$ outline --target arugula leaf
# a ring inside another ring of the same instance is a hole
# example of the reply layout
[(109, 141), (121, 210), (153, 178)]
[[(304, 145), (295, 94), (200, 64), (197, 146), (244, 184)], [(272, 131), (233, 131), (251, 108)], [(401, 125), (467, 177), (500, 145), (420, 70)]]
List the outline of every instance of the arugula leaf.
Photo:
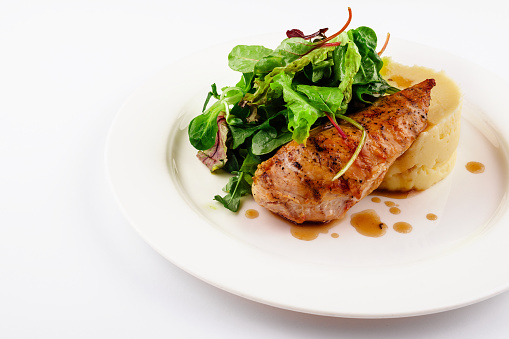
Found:
[(219, 202), (225, 207), (233, 212), (237, 212), (240, 206), (241, 196), (251, 195), (252, 176), (255, 172), (258, 165), (261, 161), (259, 158), (250, 153), (248, 153), (239, 171), (233, 172), (234, 176), (230, 178), (227, 184), (222, 190), (227, 193), (224, 197), (217, 195), (213, 199)]
[(223, 197), (216, 195), (213, 199), (223, 204), (223, 206), (232, 211), (237, 212), (240, 206), (240, 201), (241, 197), (247, 195), (251, 194), (251, 183), (246, 180), (249, 175), (241, 171), (234, 173), (237, 176), (232, 177), (227, 184), (223, 189), (227, 194)]
[(243, 172), (248, 174), (250, 175), (244, 179), (248, 182), (252, 182), (252, 178), (250, 178), (254, 175), (258, 165), (258, 164), (262, 163), (261, 158), (250, 152), (246, 154), (246, 156), (240, 169)]

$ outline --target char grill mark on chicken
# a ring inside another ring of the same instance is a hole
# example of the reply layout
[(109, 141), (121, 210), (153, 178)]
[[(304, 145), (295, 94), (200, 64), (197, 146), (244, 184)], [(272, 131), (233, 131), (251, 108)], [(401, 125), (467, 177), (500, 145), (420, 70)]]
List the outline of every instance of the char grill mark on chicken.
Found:
[(252, 192), (255, 200), (258, 204), (283, 217), (296, 223), (311, 222), (325, 222), (343, 217), (351, 207), (378, 187), (391, 164), (408, 149), (427, 124), (427, 114), (430, 102), (430, 93), (436, 83), (432, 78), (394, 94), (382, 97), (369, 107), (349, 116), (360, 124), (367, 130), (367, 137), (363, 148), (350, 168), (337, 180), (331, 180), (351, 158), (361, 138), (362, 131), (345, 122), (340, 123), (341, 128), (348, 136), (344, 139), (332, 126), (328, 124), (311, 133), (304, 146), (293, 141), (284, 146), (271, 158), (259, 165), (253, 180)]

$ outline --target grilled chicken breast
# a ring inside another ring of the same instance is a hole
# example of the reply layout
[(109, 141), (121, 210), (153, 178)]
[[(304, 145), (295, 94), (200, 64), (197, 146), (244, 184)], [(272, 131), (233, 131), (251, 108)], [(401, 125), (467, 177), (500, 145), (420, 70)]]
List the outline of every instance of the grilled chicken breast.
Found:
[(252, 192), (255, 200), (258, 204), (283, 217), (296, 223), (311, 222), (325, 222), (344, 217), (347, 210), (378, 187), (391, 164), (408, 149), (419, 134), (427, 125), (427, 114), (430, 101), (430, 93), (435, 84), (434, 79), (429, 79), (392, 95), (382, 97), (369, 107), (349, 116), (360, 124), (367, 130), (367, 138), (360, 153), (350, 168), (338, 179), (332, 182), (333, 178), (351, 158), (360, 140), (362, 133), (359, 129), (345, 122), (339, 124), (348, 137), (344, 139), (332, 125), (324, 125), (318, 132), (312, 133), (304, 145), (293, 141), (284, 146), (271, 158), (259, 165), (253, 179)]

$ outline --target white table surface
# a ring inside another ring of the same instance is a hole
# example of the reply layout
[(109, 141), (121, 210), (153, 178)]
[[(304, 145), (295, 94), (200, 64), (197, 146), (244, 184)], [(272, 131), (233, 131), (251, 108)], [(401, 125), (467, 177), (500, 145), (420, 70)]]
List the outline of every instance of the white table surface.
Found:
[(0, 0), (0, 338), (7, 338), (304, 338), (506, 338), (509, 331), (509, 294), (505, 293), (468, 307), (437, 314), (409, 318), (368, 320), (332, 318), (298, 313), (259, 304), (225, 292), (195, 278), (165, 260), (146, 244), (130, 226), (117, 205), (105, 173), (104, 150), (107, 132), (117, 111), (132, 91), (171, 63), (215, 44), (262, 33), (284, 32), (292, 27), (308, 32), (324, 27), (341, 28), (347, 16), (346, 7), (352, 6), (354, 17), (351, 27), (369, 25), (382, 37), (388, 32), (396, 37), (420, 42), (466, 58), (507, 79), (509, 54), (508, 41), (509, 26), (504, 3), (499, 1), (431, 1), (410, 3), (403, 1), (365, 1), (361, 4), (336, 1), (191, 1), (137, 0), (128, 1), (112, 0), (44, 1)]

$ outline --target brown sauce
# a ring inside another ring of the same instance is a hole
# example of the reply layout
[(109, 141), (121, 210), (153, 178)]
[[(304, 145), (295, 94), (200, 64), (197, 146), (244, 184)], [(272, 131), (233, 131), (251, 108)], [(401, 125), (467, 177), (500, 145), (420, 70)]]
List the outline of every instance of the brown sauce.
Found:
[(350, 224), (356, 229), (358, 233), (370, 237), (381, 237), (386, 233), (387, 229), (387, 225), (381, 221), (376, 211), (372, 209), (368, 209), (351, 215), (351, 219)]
[(291, 234), (296, 238), (301, 240), (310, 241), (316, 239), (320, 233), (327, 234), (331, 228), (335, 226), (335, 222), (325, 223), (312, 223), (299, 225), (295, 224), (289, 222), (291, 226)]
[(484, 164), (483, 164), (479, 162), (471, 161), (472, 162), (468, 162), (465, 166), (468, 171), (475, 174), (479, 174), (484, 172), (485, 168)]
[(391, 207), (396, 206), (396, 203), (395, 203), (391, 201), (385, 201), (385, 205), (388, 207)]
[(437, 215), (436, 215), (432, 213), (428, 213), (426, 216), (427, 219), (433, 221), (438, 219)]
[[(386, 224), (382, 222), (379, 215), (372, 209), (368, 209), (351, 215), (350, 223), (356, 230), (360, 234), (369, 237), (380, 237), (386, 234), (388, 228)], [(292, 236), (298, 239), (308, 241), (314, 240), (321, 234), (327, 234), (336, 224), (335, 222), (323, 223), (311, 223), (297, 224), (287, 221), (290, 226)], [(371, 201), (375, 203), (381, 203), (382, 199), (379, 196), (395, 199), (404, 199), (414, 196), (421, 191), (414, 190), (406, 192), (396, 192), (381, 190), (376, 190), (371, 195), (378, 195), (371, 198)], [(393, 225), (394, 231), (404, 234), (409, 233), (414, 229), (408, 222), (398, 222)], [(387, 200), (383, 202), (389, 208), (389, 212), (396, 215), (401, 213), (399, 205), (392, 201)], [(259, 213), (255, 210), (246, 210), (246, 217), (251, 218), (257, 218)], [(438, 217), (432, 213), (428, 213), (425, 217), (429, 220), (437, 220)], [(333, 238), (339, 238), (339, 234), (334, 232), (329, 235)]]
[(258, 217), (259, 216), (259, 212), (256, 210), (252, 209), (248, 209), (247, 211), (246, 209), (245, 216), (250, 219), (254, 219)]
[(370, 194), (376, 196), (380, 196), (393, 199), (404, 199), (409, 198), (418, 194), (420, 191), (416, 190), (412, 190), (403, 192), (398, 191), (380, 190), (379, 191), (378, 189), (373, 192)]
[(395, 214), (400, 214), (401, 212), (401, 210), (397, 207), (392, 207), (389, 209), (390, 213)]
[(393, 228), (396, 232), (401, 233), (405, 233), (403, 234), (409, 233), (412, 231), (412, 227), (409, 223), (405, 222), (398, 222), (393, 225)]

